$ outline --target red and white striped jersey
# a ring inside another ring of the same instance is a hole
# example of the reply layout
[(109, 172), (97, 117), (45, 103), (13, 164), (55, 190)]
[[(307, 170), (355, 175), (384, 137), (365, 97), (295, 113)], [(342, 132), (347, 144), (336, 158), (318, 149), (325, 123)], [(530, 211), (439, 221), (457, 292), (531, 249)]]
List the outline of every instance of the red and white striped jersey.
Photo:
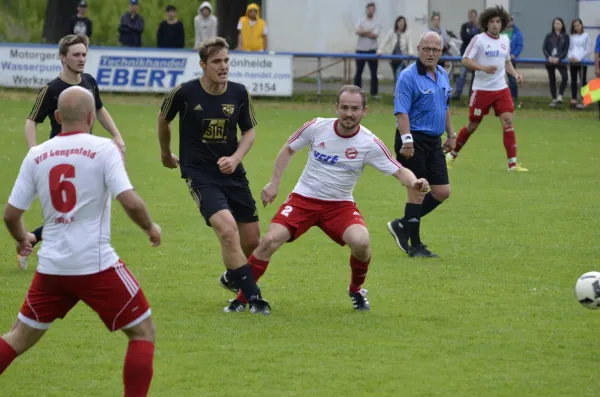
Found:
[(32, 148), (24, 159), (16, 182), (8, 201), (10, 205), (22, 210), (28, 209), (37, 195), (40, 199), (44, 218), (43, 239), (38, 255), (39, 260), (37, 269), (39, 273), (55, 275), (86, 275), (100, 272), (116, 264), (119, 258), (110, 243), (111, 193), (115, 197), (125, 191), (133, 189), (125, 169), (123, 158), (120, 152), (111, 140), (86, 133), (62, 133), (52, 139)]
[(481, 33), (473, 37), (462, 58), (470, 59), (483, 66), (496, 66), (496, 71), (493, 75), (482, 71), (476, 71), (472, 89), (486, 91), (498, 91), (507, 88), (506, 75), (506, 70), (505, 66), (507, 61), (510, 61), (510, 41), (506, 36), (501, 35), (497, 38), (492, 37), (487, 33)]
[(306, 197), (328, 201), (353, 201), (353, 189), (368, 164), (387, 175), (395, 174), (402, 166), (394, 158), (383, 142), (376, 137), (371, 131), (359, 125), (356, 132), (350, 136), (340, 136), (336, 130), (338, 122), (336, 118), (317, 118), (308, 122), (289, 138), (288, 143), (292, 150), (297, 151), (307, 146), (309, 147), (308, 160), (303, 172), (293, 192)]

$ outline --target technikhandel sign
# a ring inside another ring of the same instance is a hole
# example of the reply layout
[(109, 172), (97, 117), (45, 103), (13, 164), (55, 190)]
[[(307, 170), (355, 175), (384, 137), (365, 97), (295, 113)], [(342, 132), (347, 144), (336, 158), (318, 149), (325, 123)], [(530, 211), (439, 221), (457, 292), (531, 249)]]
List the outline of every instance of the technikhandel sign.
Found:
[[(85, 72), (91, 74), (96, 79), (101, 91), (128, 92), (167, 92), (180, 83), (203, 76), (197, 52), (182, 50), (150, 50), (125, 48), (91, 47), (88, 53)], [(39, 88), (56, 77), (62, 69), (56, 46), (42, 45), (16, 45), (0, 44), (0, 87)], [(229, 79), (245, 85), (253, 96), (291, 96), (293, 87), (292, 57), (287, 55), (257, 54), (242, 54), (230, 53)]]

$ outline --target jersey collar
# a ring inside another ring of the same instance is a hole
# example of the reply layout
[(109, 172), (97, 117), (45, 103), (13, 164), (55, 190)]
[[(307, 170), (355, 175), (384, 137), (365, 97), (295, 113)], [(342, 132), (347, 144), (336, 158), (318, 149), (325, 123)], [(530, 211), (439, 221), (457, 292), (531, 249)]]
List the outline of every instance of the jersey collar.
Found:
[(352, 135), (347, 135), (349, 136), (339, 134), (337, 130), (338, 122), (337, 118), (334, 122), (334, 131), (339, 137), (347, 139), (347, 138), (351, 138), (357, 135), (360, 130), (360, 123), (358, 126), (356, 130)]
[(88, 133), (84, 131), (66, 131), (58, 134), (57, 136), (67, 136), (79, 134)]
[(495, 37), (491, 35), (486, 31), (485, 33), (488, 37), (492, 39), (497, 40), (499, 39), (500, 35), (497, 37)]

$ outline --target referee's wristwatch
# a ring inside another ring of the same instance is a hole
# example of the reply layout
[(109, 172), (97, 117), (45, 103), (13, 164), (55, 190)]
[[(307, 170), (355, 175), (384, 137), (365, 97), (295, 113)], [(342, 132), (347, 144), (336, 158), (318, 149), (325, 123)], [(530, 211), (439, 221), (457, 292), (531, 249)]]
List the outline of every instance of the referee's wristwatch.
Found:
[(449, 135), (448, 133), (447, 138), (449, 139), (455, 139), (457, 138), (457, 134), (455, 132), (453, 135)]

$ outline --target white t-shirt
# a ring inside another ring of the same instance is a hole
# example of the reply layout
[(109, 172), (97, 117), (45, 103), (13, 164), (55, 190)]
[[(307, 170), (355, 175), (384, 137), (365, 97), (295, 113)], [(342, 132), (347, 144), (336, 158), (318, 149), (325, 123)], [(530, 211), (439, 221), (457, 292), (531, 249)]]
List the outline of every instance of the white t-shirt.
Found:
[(472, 39), (463, 56), (465, 58), (470, 59), (483, 66), (496, 66), (497, 70), (493, 75), (482, 71), (476, 71), (472, 89), (474, 90), (493, 91), (498, 91), (507, 88), (505, 63), (510, 60), (510, 41), (506, 36), (501, 35), (497, 38), (492, 37), (487, 33), (480, 33)]
[(308, 160), (303, 172), (293, 192), (306, 197), (328, 201), (353, 201), (353, 190), (366, 165), (370, 165), (387, 175), (393, 174), (402, 167), (394, 158), (383, 142), (367, 129), (360, 125), (354, 135), (347, 137), (339, 136), (336, 131), (337, 119), (333, 118), (317, 118), (308, 122), (289, 138), (288, 143), (292, 150), (297, 151), (306, 146), (309, 146)]
[(110, 242), (111, 194), (116, 197), (122, 192), (133, 189), (126, 172), (123, 158), (119, 150), (111, 140), (86, 133), (67, 133), (62, 134), (31, 149), (24, 160), (8, 203), (21, 210), (27, 210), (37, 195), (40, 199), (44, 217), (43, 240), (38, 255), (39, 259), (37, 271), (44, 274), (61, 275), (81, 275), (98, 273), (114, 265), (119, 259)]

